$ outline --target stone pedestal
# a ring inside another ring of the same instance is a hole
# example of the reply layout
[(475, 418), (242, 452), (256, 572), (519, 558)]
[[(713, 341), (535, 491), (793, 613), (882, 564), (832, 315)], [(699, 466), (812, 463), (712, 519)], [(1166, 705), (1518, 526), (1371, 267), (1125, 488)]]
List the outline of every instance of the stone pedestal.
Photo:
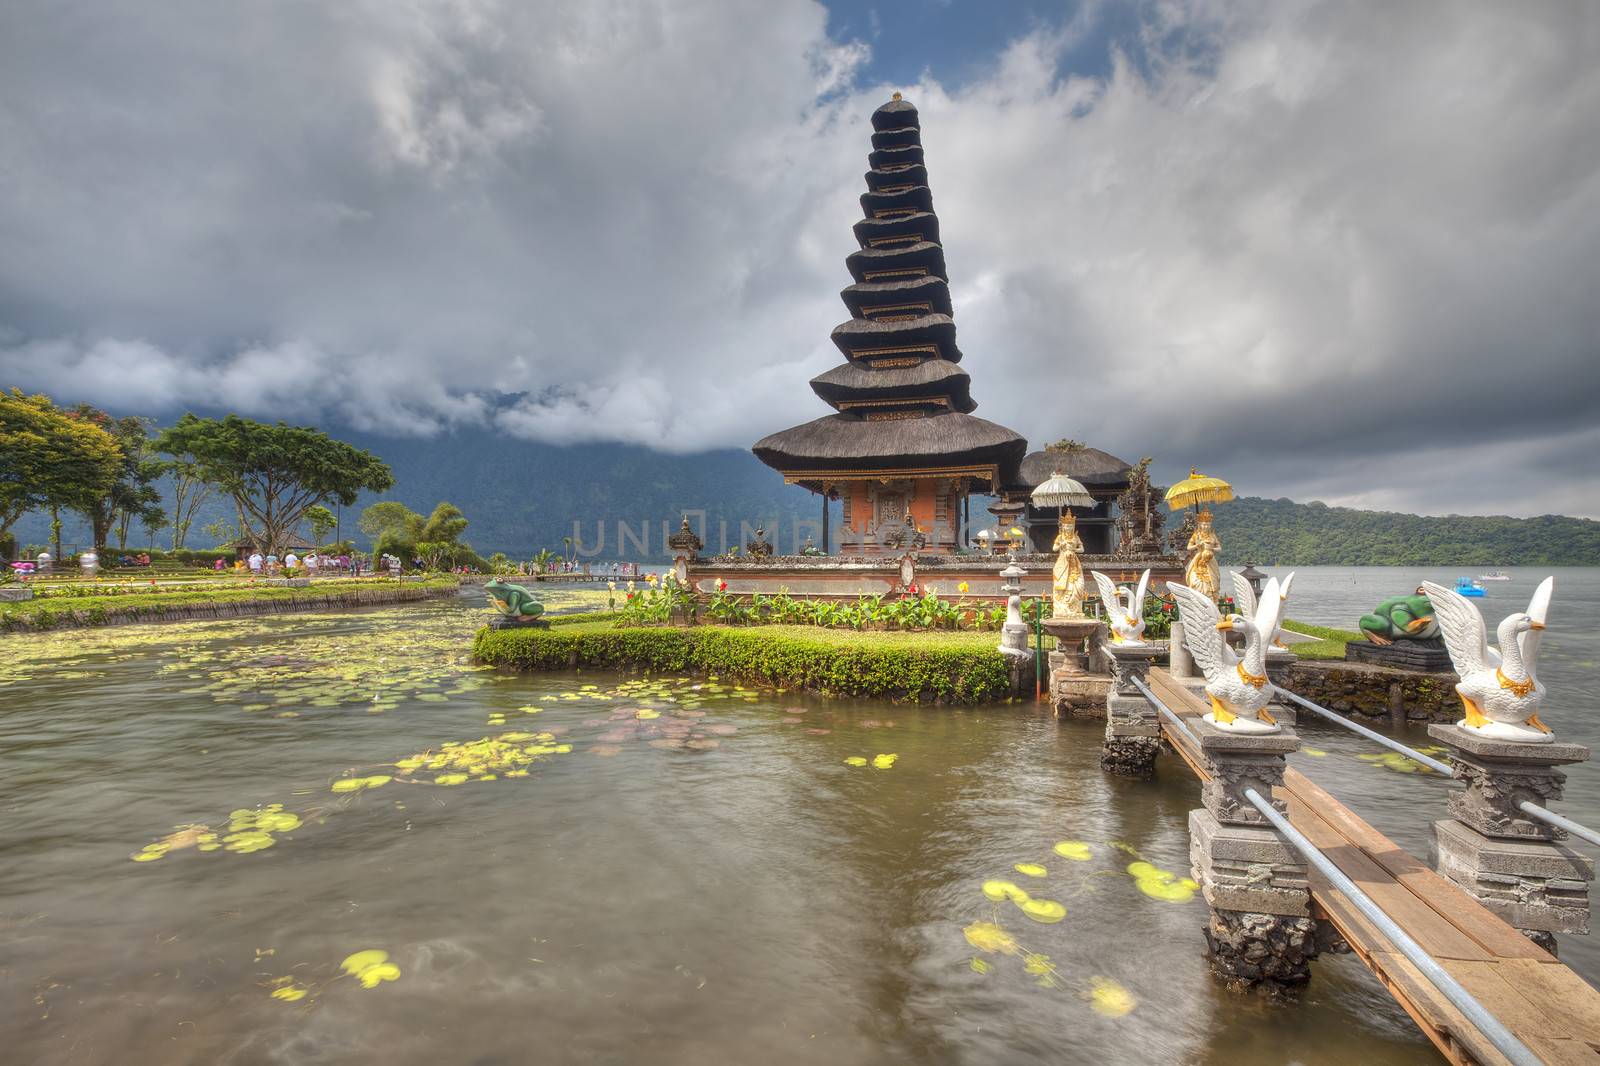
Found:
[(1045, 618), (1042, 623), (1043, 630), (1057, 639), (1057, 649), (1048, 655), (1051, 701), (1058, 717), (1100, 718), (1109, 680), (1105, 674), (1093, 672), (1089, 658), (1097, 652), (1084, 653), (1083, 646), (1087, 640), (1092, 649), (1097, 647), (1105, 632), (1104, 624), (1096, 619), (1079, 616), (1075, 618)]
[(1434, 822), (1437, 870), (1481, 901), (1485, 906), (1553, 953), (1555, 949), (1554, 932), (1587, 933), (1589, 924), (1589, 883), (1596, 875), (1591, 859), (1565, 845), (1566, 831), (1529, 818), (1517, 805), (1526, 800), (1544, 806), (1560, 799), (1565, 776), (1557, 766), (1584, 761), (1590, 756), (1587, 746), (1571, 743), (1529, 744), (1485, 738), (1458, 725), (1430, 725), (1429, 735), (1447, 746), (1467, 789), (1451, 794), (1448, 807), (1453, 818)]
[(1101, 766), (1106, 772), (1141, 779), (1154, 777), (1154, 762), (1162, 747), (1159, 714), (1133, 683), (1134, 679), (1147, 683), (1148, 672), (1160, 649), (1153, 645), (1136, 646), (1112, 644), (1106, 647), (1112, 670), (1111, 690), (1105, 698), (1106, 731), (1102, 749)]
[(1309, 963), (1320, 951), (1317, 924), (1311, 917), (1307, 867), (1298, 855), (1242, 793), (1251, 788), (1266, 799), (1283, 778), (1287, 754), (1300, 745), (1292, 729), (1264, 735), (1234, 734), (1194, 718), (1188, 722), (1199, 743), (1209, 776), (1202, 793), (1204, 808), (1190, 813), (1192, 872), (1212, 912), (1205, 932), (1212, 971), (1232, 987), (1281, 991), (1296, 988), (1310, 979)]
[(1419, 640), (1406, 638), (1383, 646), (1366, 640), (1352, 641), (1345, 646), (1345, 660), (1423, 672), (1451, 672), (1453, 665), (1441, 638)]
[(1169, 647), (1169, 674), (1177, 679), (1194, 677), (1196, 673), (1195, 664), (1184, 643), (1183, 634), (1183, 623), (1175, 617), (1170, 624)]
[(547, 620), (541, 617), (532, 617), (522, 618), (498, 613), (488, 622), (488, 628), (493, 630), (512, 629), (548, 629), (550, 624)]

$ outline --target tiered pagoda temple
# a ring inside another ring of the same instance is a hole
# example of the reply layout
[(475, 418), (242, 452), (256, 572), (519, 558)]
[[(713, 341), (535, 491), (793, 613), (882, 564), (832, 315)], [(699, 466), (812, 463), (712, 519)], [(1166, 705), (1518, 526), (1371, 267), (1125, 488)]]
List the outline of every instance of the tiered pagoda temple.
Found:
[(969, 493), (999, 494), (1016, 483), (1027, 443), (1017, 432), (972, 415), (969, 374), (962, 368), (937, 217), (934, 213), (916, 108), (898, 94), (872, 114), (872, 150), (861, 203), (864, 217), (853, 227), (860, 249), (845, 260), (853, 282), (840, 294), (852, 317), (830, 334), (846, 361), (810, 381), (815, 393), (838, 412), (765, 437), (752, 448), (757, 457), (782, 473), (786, 480), (843, 503), (836, 549), (844, 554), (899, 552), (914, 548), (935, 552), (959, 548), (963, 512)]

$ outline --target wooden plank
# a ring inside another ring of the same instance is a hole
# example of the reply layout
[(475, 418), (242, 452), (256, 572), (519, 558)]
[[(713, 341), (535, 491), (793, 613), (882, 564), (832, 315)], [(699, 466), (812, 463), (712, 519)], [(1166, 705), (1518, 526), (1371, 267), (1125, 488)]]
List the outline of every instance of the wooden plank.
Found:
[(1173, 749), (1202, 783), (1210, 779), (1210, 775), (1202, 754), (1194, 747), (1186, 736), (1171, 727), (1169, 722), (1162, 720), (1162, 733)]
[(1497, 968), (1511, 984), (1537, 1003), (1546, 1004), (1547, 1012), (1558, 1018), (1560, 1031), (1600, 1051), (1600, 993), (1579, 975), (1564, 964), (1548, 965), (1522, 959), (1508, 959), (1499, 961)]
[(1590, 1066), (1600, 1065), (1600, 1055), (1584, 1041), (1573, 1039), (1560, 1010), (1552, 1013), (1516, 986), (1516, 974), (1506, 972), (1499, 964), (1450, 961), (1444, 964), (1448, 972), (1476, 999), (1494, 1014), (1497, 1019), (1548, 1063), (1580, 1063)]
[(1520, 958), (1555, 964), (1555, 958), (1521, 934), (1460, 888), (1388, 839), (1299, 771), (1291, 768), (1285, 773), (1285, 788), (1397, 879), (1406, 889), (1494, 956), (1506, 958)]
[(1369, 962), (1370, 967), (1403, 1005), (1408, 1001), (1416, 1006), (1418, 1012), (1413, 1015), (1425, 1033), (1446, 1056), (1454, 1060), (1481, 1063), (1485, 1066), (1499, 1066), (1510, 1062), (1495, 1049), (1479, 1030), (1448, 1002), (1432, 983), (1403, 956), (1394, 952), (1376, 952)]
[(1323, 819), (1301, 799), (1288, 790), (1280, 789), (1278, 795), (1288, 797), (1291, 823), (1427, 952), (1435, 958), (1455, 958), (1486, 961), (1495, 957), (1411, 893), (1386, 871)]
[(1209, 710), (1209, 705), (1202, 699), (1162, 670), (1152, 669), (1149, 676), (1151, 688), (1173, 712), (1181, 716), (1202, 715)]

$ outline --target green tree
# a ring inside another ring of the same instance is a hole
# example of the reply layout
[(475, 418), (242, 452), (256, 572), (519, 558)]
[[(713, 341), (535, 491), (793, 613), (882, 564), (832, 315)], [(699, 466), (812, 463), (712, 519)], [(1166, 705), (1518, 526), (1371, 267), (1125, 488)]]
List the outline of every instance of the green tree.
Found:
[(329, 534), (333, 532), (337, 524), (337, 520), (335, 514), (324, 506), (319, 504), (308, 508), (305, 514), (305, 520), (312, 533), (312, 538), (318, 546), (322, 545)]
[(358, 528), (373, 541), (372, 553), (375, 559), (386, 553), (400, 559), (403, 565), (409, 565), (417, 555), (417, 547), (426, 519), (397, 501), (380, 501), (366, 507), (358, 520)]
[(440, 502), (422, 526), (415, 549), (429, 570), (462, 565), (483, 566), (483, 562), (470, 547), (459, 539), (469, 522), (458, 507), (448, 502)]
[(165, 469), (152, 452), (147, 419), (131, 416), (118, 419), (89, 404), (79, 404), (69, 413), (78, 420), (98, 426), (116, 439), (121, 451), (121, 459), (115, 480), (103, 491), (86, 495), (73, 507), (89, 521), (94, 549), (103, 553), (112, 534), (116, 535), (118, 549), (126, 549), (129, 530), (135, 521), (164, 519), (160, 491), (155, 487)]
[(199, 508), (212, 494), (212, 488), (200, 474), (198, 464), (190, 460), (173, 459), (162, 462), (162, 471), (170, 480), (173, 492), (171, 518), (173, 550), (180, 550), (184, 548), (187, 537)]
[(25, 512), (42, 508), (77, 508), (108, 491), (116, 480), (124, 457), (116, 439), (100, 426), (57, 408), (46, 395), (24, 395), (19, 388), (0, 393), (0, 535), (4, 535)]
[(195, 463), (202, 477), (235, 502), (244, 532), (269, 552), (277, 552), (311, 506), (333, 500), (350, 507), (362, 491), (383, 492), (394, 485), (389, 467), (373, 455), (311, 427), (293, 427), (281, 422), (269, 425), (230, 415), (218, 421), (187, 414), (158, 438), (160, 452)]
[(380, 501), (366, 507), (358, 520), (358, 528), (375, 542), (385, 534), (400, 535), (413, 542), (420, 537), (425, 519), (397, 501)]
[(420, 531), (420, 539), (426, 541), (456, 543), (469, 522), (459, 508), (449, 502), (439, 502)]

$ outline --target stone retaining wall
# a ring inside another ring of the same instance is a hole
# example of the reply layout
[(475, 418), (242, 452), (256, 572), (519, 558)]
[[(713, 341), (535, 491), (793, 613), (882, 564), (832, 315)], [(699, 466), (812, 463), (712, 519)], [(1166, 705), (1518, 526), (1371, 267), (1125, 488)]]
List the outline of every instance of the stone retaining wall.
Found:
[(1454, 722), (1461, 717), (1462, 705), (1453, 687), (1459, 678), (1453, 673), (1425, 673), (1340, 661), (1302, 660), (1289, 667), (1287, 688), (1296, 694), (1337, 712), (1367, 719), (1386, 719), (1392, 722), (1409, 721)]

